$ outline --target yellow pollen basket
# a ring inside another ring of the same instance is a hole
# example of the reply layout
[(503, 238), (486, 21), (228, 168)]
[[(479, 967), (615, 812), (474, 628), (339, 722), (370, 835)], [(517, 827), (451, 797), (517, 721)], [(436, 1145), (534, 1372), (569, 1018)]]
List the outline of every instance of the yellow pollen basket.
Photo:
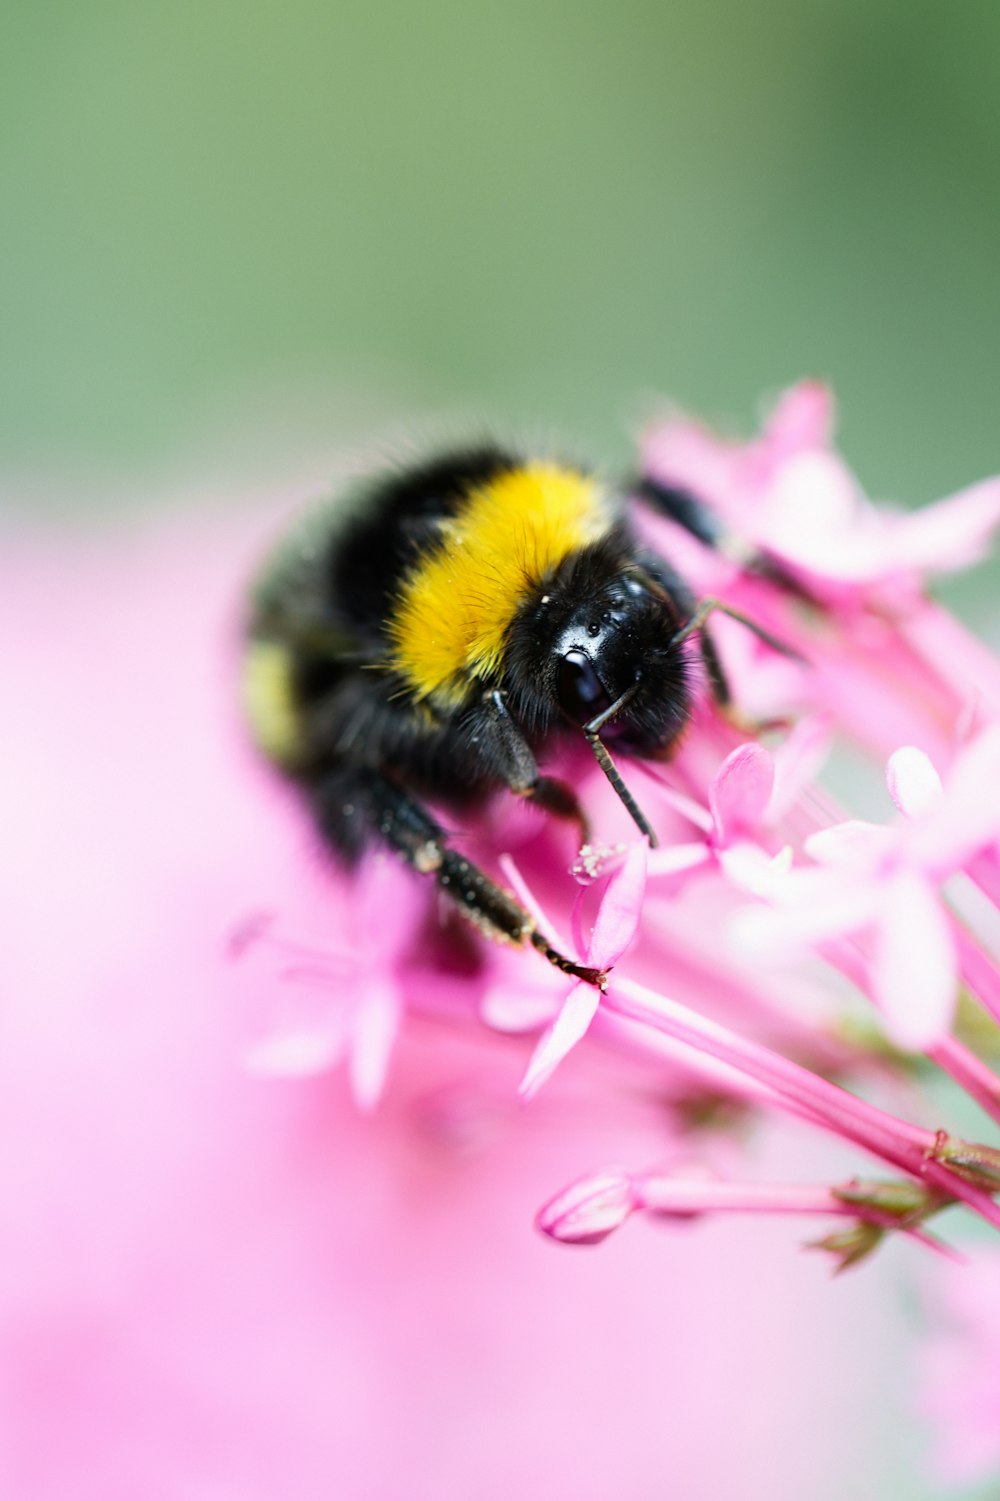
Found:
[(292, 766), (301, 752), (300, 734), (293, 689), (293, 660), (284, 645), (269, 641), (256, 641), (249, 645), (244, 663), (243, 684), (244, 705), (254, 742), (264, 755), (279, 765)]
[(442, 524), (440, 544), (422, 558), (405, 581), (388, 629), (393, 643), (390, 665), (403, 675), (418, 698), (429, 699), (442, 709), (455, 707), (467, 695), (470, 680), (489, 680), (500, 666), (507, 630), (520, 603), (569, 555), (605, 536), (613, 517), (606, 493), (592, 477), (554, 464), (536, 464), (504, 472), (470, 493), (460, 512)]

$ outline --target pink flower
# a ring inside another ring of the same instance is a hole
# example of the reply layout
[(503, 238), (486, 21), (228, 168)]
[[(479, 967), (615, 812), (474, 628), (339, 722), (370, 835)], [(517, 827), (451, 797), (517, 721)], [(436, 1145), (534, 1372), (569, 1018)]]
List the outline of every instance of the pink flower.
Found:
[(985, 480), (932, 507), (904, 514), (871, 504), (831, 443), (834, 412), (830, 393), (817, 382), (806, 382), (784, 394), (760, 437), (744, 443), (725, 441), (690, 419), (677, 417), (648, 433), (643, 452), (649, 475), (705, 499), (730, 533), (722, 549), (709, 549), (672, 523), (649, 514), (643, 522), (651, 543), (667, 552), (702, 594), (721, 596), (803, 654), (810, 670), (776, 657), (733, 622), (723, 620), (713, 627), (742, 689), (741, 706), (764, 720), (797, 708), (832, 716), (837, 732), (884, 759), (902, 744), (916, 743), (939, 765), (950, 764), (959, 735), (1000, 720), (1000, 662), (923, 592), (929, 576), (982, 558), (1000, 519), (1000, 479)]
[(725, 758), (709, 784), (707, 807), (665, 790), (673, 808), (702, 831), (702, 840), (675, 842), (652, 853), (649, 872), (656, 878), (687, 873), (713, 861), (730, 884), (739, 891), (765, 893), (780, 873), (789, 848), (778, 837), (784, 821), (824, 758), (830, 729), (821, 719), (802, 720), (773, 754), (756, 741), (740, 744)]
[(812, 834), (803, 846), (818, 866), (789, 873), (771, 889), (775, 907), (742, 915), (739, 931), (755, 952), (793, 954), (853, 934), (872, 935), (868, 965), (871, 989), (892, 1039), (902, 1047), (924, 1050), (938, 1042), (949, 1030), (957, 997), (959, 966), (952, 918), (939, 893), (943, 881), (1000, 838), (1000, 727), (986, 729), (955, 761), (945, 791), (931, 761), (914, 747), (905, 747), (892, 756), (885, 771), (891, 796), (907, 821), (893, 828), (852, 820)]
[(648, 472), (662, 482), (686, 488), (709, 501), (736, 533), (776, 561), (817, 598), (844, 607), (862, 599), (903, 600), (917, 592), (927, 574), (963, 568), (983, 557), (1000, 519), (1000, 480), (988, 480), (913, 514), (872, 506), (842, 460), (829, 446), (835, 419), (831, 392), (819, 382), (804, 382), (783, 394), (760, 438), (747, 444), (727, 443), (692, 421), (678, 416), (647, 435), (645, 454)]
[[(587, 966), (600, 970), (610, 970), (621, 958), (633, 939), (639, 918), (646, 877), (647, 846), (644, 840), (635, 842), (625, 857), (608, 878), (589, 940), (580, 947), (579, 957)], [(571, 987), (558, 1013), (541, 1038), (532, 1055), (520, 1087), (522, 1095), (529, 1097), (538, 1090), (568, 1053), (586, 1034), (597, 1011), (601, 993), (596, 987), (577, 981)]]
[[(331, 1068), (346, 1058), (353, 1097), (361, 1109), (373, 1109), (381, 1095), (406, 996), (406, 964), (412, 960), (417, 928), (424, 911), (416, 886), (399, 864), (383, 857), (371, 861), (352, 881), (332, 878), (329, 905), (330, 946), (318, 952), (280, 937), (270, 921), (256, 921), (239, 933), (234, 959), (261, 958), (269, 960), (260, 979), (258, 1014), (244, 1058), (253, 1072), (278, 1075), (306, 1075)], [(249, 990), (241, 974), (240, 987), (249, 1003)], [(393, 923), (385, 929), (385, 912), (393, 912)]]

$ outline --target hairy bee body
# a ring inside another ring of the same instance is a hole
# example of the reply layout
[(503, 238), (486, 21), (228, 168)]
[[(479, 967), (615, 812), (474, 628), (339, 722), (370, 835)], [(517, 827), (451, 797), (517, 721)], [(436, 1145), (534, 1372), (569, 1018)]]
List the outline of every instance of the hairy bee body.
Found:
[[(254, 591), (247, 636), (244, 688), (250, 729), (261, 751), (299, 786), (327, 845), (339, 859), (352, 863), (372, 842), (382, 842), (436, 882), (483, 931), (510, 942), (530, 941), (561, 968), (599, 982), (602, 978), (556, 953), (513, 899), (450, 847), (448, 836), (423, 803), (466, 809), (503, 786), (585, 826), (574, 791), (538, 770), (555, 735), (582, 732), (643, 833), (653, 834), (622, 782), (603, 742), (638, 756), (667, 756), (690, 714), (689, 664), (683, 642), (702, 624), (685, 584), (666, 561), (643, 550), (630, 528), (625, 496), (575, 466), (526, 460), (497, 448), (482, 447), (379, 477), (339, 504), (306, 519), (281, 545)], [(721, 686), (718, 664), (702, 638), (710, 680)]]

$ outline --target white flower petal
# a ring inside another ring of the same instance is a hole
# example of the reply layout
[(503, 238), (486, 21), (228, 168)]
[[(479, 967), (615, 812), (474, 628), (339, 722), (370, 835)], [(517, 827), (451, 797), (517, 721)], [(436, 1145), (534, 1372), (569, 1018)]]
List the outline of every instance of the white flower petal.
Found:
[(773, 858), (760, 846), (748, 841), (739, 841), (718, 853), (718, 863), (728, 882), (738, 890), (762, 898), (778, 898), (790, 871), (789, 858), (791, 851), (783, 851)]
[(944, 793), (936, 812), (920, 827), (914, 828), (910, 847), (912, 858), (929, 872), (940, 877), (962, 867), (974, 854), (992, 844), (1000, 835), (1000, 726), (990, 726), (961, 752), (945, 782)]
[(898, 846), (899, 836), (895, 830), (861, 820), (848, 820), (836, 825), (819, 830), (808, 836), (803, 845), (804, 852), (818, 864), (827, 867), (871, 873)]
[(928, 816), (940, 806), (943, 794), (941, 778), (927, 754), (915, 746), (904, 746), (893, 753), (886, 765), (886, 782), (891, 797), (897, 809), (910, 819)]
[(889, 1035), (901, 1047), (923, 1051), (946, 1034), (951, 1024), (957, 993), (956, 955), (948, 919), (936, 894), (926, 882), (908, 871), (893, 878), (883, 911), (872, 969), (874, 990)]
[(798, 960), (830, 940), (862, 930), (878, 920), (881, 892), (876, 882), (820, 870), (796, 870), (783, 874), (778, 865), (765, 894), (774, 906), (749, 906), (735, 913), (728, 932), (732, 943), (750, 957), (781, 964)]

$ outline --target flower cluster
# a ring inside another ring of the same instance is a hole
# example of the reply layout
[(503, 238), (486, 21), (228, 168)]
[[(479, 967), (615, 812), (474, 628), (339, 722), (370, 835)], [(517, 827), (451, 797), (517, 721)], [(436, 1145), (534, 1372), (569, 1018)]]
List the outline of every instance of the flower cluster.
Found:
[[(661, 840), (655, 852), (636, 839), (598, 772), (576, 760), (567, 769), (604, 840), (573, 856), (566, 833), (501, 804), (471, 839), (551, 933), (570, 932), (580, 959), (611, 974), (606, 993), (564, 979), (522, 953), (473, 951), (449, 923), (420, 921), (424, 901), (378, 858), (340, 897), (341, 943), (309, 938), (290, 948), (278, 925), (258, 925), (243, 946), (266, 961), (248, 1053), (256, 1069), (311, 1072), (346, 1054), (359, 1104), (375, 1104), (397, 1028), (426, 1015), (529, 1040), (520, 1094), (530, 1100), (579, 1045), (604, 1059), (599, 1090), (654, 1089), (674, 1107), (650, 1153), (658, 1166), (594, 1166), (539, 1211), (539, 1228), (561, 1242), (596, 1243), (635, 1212), (672, 1217), (751, 1209), (835, 1217), (840, 1226), (818, 1241), (844, 1265), (862, 1258), (893, 1229), (938, 1246), (926, 1222), (955, 1201), (1000, 1229), (1000, 1141), (969, 1141), (939, 1122), (912, 1090), (921, 1068), (947, 1073), (986, 1113), (986, 1132), (1000, 1124), (1000, 1077), (995, 1072), (1000, 970), (988, 927), (1000, 904), (1000, 662), (927, 595), (928, 576), (982, 558), (1000, 518), (1000, 479), (984, 482), (912, 515), (871, 504), (831, 444), (832, 403), (824, 387), (808, 382), (785, 394), (758, 439), (729, 443), (681, 416), (649, 432), (642, 460), (656, 482), (700, 498), (717, 517), (721, 535), (711, 546), (661, 515), (640, 516), (650, 543), (674, 561), (702, 598), (715, 598), (760, 627), (759, 634), (720, 614), (710, 624), (735, 687), (736, 709), (725, 718), (705, 703), (671, 763), (628, 767)], [(841, 1138), (891, 1174), (820, 1185), (748, 1182), (691, 1160), (697, 1124), (724, 1108), (746, 1120), (755, 1112), (779, 1109)], [(849, 749), (886, 764), (885, 821), (848, 818), (818, 780), (827, 759)]]

